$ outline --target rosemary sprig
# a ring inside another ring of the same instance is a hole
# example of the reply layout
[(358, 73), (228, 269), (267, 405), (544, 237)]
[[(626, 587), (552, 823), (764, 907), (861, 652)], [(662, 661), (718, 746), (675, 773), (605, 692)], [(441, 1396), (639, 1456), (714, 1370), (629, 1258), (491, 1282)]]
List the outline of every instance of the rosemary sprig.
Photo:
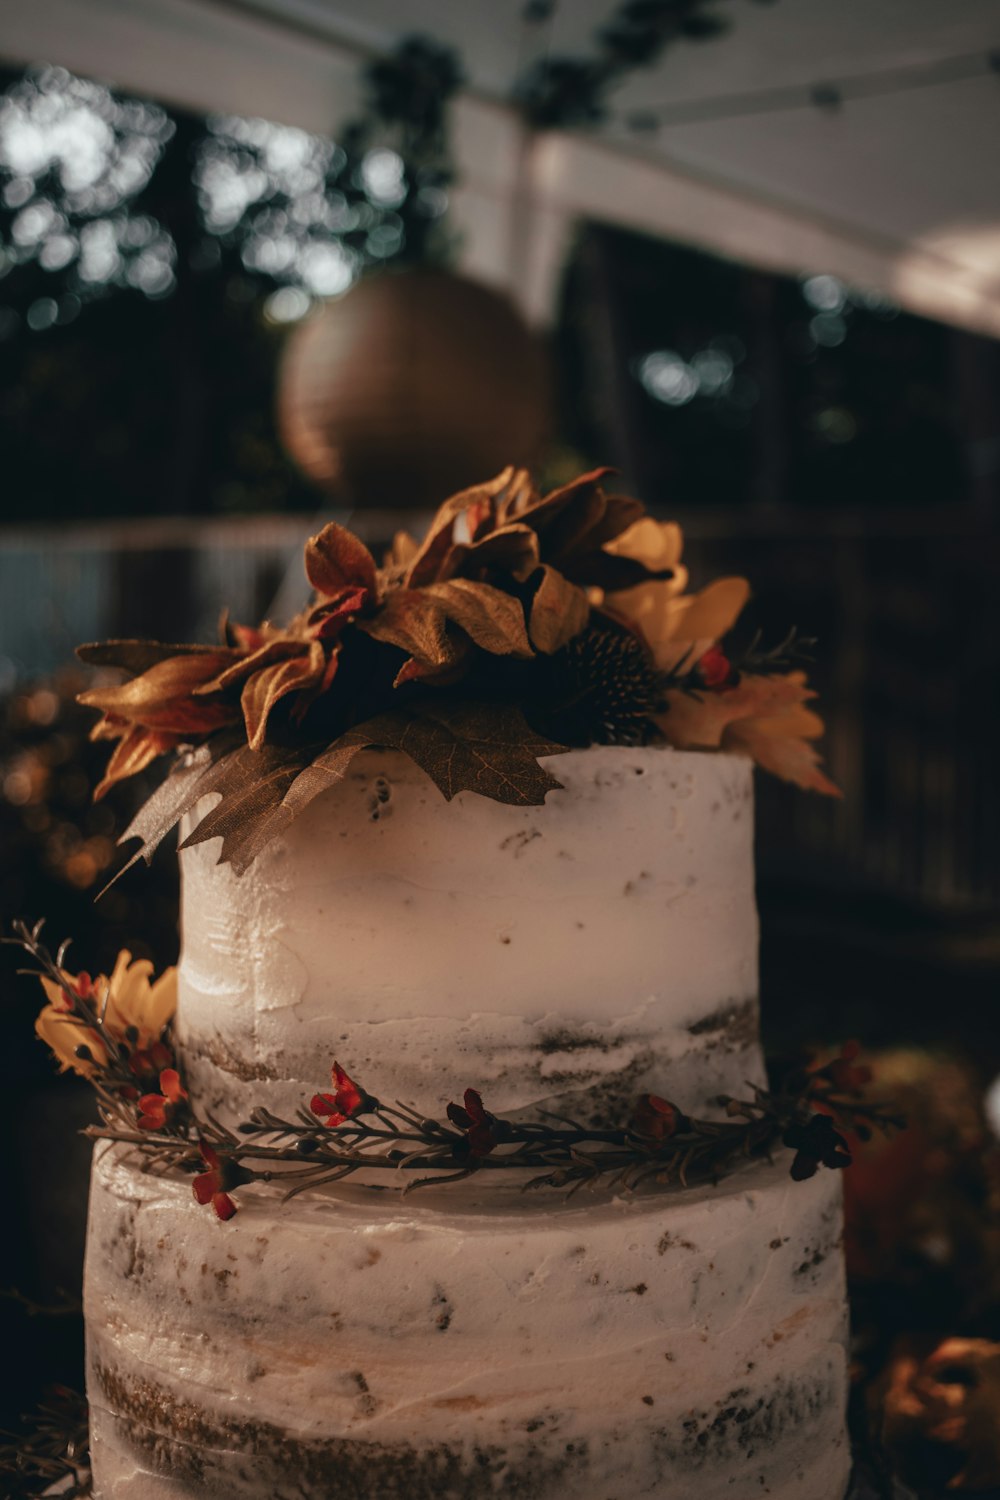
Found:
[(789, 671), (795, 667), (811, 664), (816, 660), (813, 653), (817, 643), (816, 638), (800, 635), (797, 627), (793, 626), (784, 638), (773, 647), (765, 650), (762, 645), (763, 633), (759, 628), (746, 647), (732, 658), (735, 669), (740, 672), (762, 675)]

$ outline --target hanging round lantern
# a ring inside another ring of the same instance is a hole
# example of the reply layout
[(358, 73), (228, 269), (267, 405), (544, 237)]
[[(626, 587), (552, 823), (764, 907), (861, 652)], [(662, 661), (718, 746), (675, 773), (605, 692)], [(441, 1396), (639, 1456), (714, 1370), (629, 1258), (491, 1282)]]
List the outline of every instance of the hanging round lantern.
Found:
[(549, 429), (549, 378), (546, 351), (505, 295), (446, 271), (419, 268), (384, 272), (361, 281), (349, 292), (308, 319), (288, 340), (280, 374), (278, 412), (281, 436), (291, 456), (310, 478), (345, 505), (429, 509), (455, 491), (495, 474), (508, 463), (530, 465), (538, 456)]

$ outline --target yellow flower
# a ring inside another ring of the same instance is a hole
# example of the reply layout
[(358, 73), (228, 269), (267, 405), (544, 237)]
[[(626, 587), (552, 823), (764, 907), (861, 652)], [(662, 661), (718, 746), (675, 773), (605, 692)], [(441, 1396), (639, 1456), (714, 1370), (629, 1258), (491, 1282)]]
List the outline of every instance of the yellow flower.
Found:
[[(147, 959), (133, 961), (129, 950), (121, 950), (110, 978), (102, 975), (91, 981), (87, 975), (63, 974), (67, 986), (90, 999), (98, 1014), (103, 1013), (105, 1027), (116, 1042), (125, 1042), (130, 1027), (138, 1034), (128, 1043), (132, 1051), (144, 1051), (156, 1043), (175, 1012), (177, 1000), (177, 973), (174, 967), (167, 968), (152, 984), (153, 964)], [(106, 1050), (98, 1039), (69, 1008), (69, 1002), (62, 988), (51, 979), (42, 976), (41, 981), (48, 1002), (36, 1019), (35, 1033), (53, 1050), (63, 1072), (70, 1069), (88, 1078), (108, 1060)], [(76, 1057), (76, 1049), (84, 1043), (91, 1053), (91, 1060)]]
[(689, 575), (680, 561), (683, 543), (681, 528), (674, 522), (658, 522), (645, 516), (604, 547), (606, 551), (641, 562), (651, 570), (673, 569), (673, 576), (665, 580), (652, 580), (605, 596), (608, 609), (642, 634), (660, 671), (669, 672), (681, 666), (692, 667), (734, 624), (749, 598), (749, 584), (742, 578), (731, 577), (717, 580), (699, 593), (684, 595)]

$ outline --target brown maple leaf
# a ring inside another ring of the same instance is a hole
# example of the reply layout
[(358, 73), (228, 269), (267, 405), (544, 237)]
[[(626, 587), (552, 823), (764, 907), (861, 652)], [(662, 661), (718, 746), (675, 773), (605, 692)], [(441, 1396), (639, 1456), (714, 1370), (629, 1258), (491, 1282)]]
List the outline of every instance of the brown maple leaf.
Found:
[(266, 844), (289, 825), (314, 798), (344, 778), (356, 754), (368, 748), (396, 749), (407, 755), (428, 775), (448, 801), (462, 791), (471, 791), (512, 806), (538, 805), (562, 784), (538, 763), (538, 757), (563, 753), (566, 748), (533, 732), (518, 709), (504, 705), (430, 701), (413, 710), (391, 710), (349, 730), (325, 747), (267, 747), (255, 753), (246, 746), (234, 750), (161, 802), (158, 816), (146, 820), (141, 813), (127, 832), (133, 836), (148, 834), (159, 841), (170, 826), (208, 792), (220, 793), (220, 800), (185, 839), (184, 848), (221, 836), (220, 863), (230, 863), (240, 876)]

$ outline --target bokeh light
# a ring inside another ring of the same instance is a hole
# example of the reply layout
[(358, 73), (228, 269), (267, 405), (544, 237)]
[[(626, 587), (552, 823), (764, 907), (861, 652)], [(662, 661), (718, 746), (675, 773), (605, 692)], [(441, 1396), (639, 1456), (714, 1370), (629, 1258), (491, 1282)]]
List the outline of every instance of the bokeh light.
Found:
[[(176, 127), (161, 106), (131, 99), (119, 100), (105, 86), (74, 76), (61, 67), (32, 68), (0, 97), (0, 194), (9, 224), (0, 247), (4, 272), (33, 260), (45, 271), (70, 273), (72, 285), (90, 295), (111, 286), (131, 286), (152, 297), (167, 294), (174, 285), (176, 252), (172, 237), (158, 222), (132, 213), (130, 204), (149, 182)], [(42, 298), (32, 305), (24, 319), (31, 330), (41, 331), (58, 321), (52, 298)]]

